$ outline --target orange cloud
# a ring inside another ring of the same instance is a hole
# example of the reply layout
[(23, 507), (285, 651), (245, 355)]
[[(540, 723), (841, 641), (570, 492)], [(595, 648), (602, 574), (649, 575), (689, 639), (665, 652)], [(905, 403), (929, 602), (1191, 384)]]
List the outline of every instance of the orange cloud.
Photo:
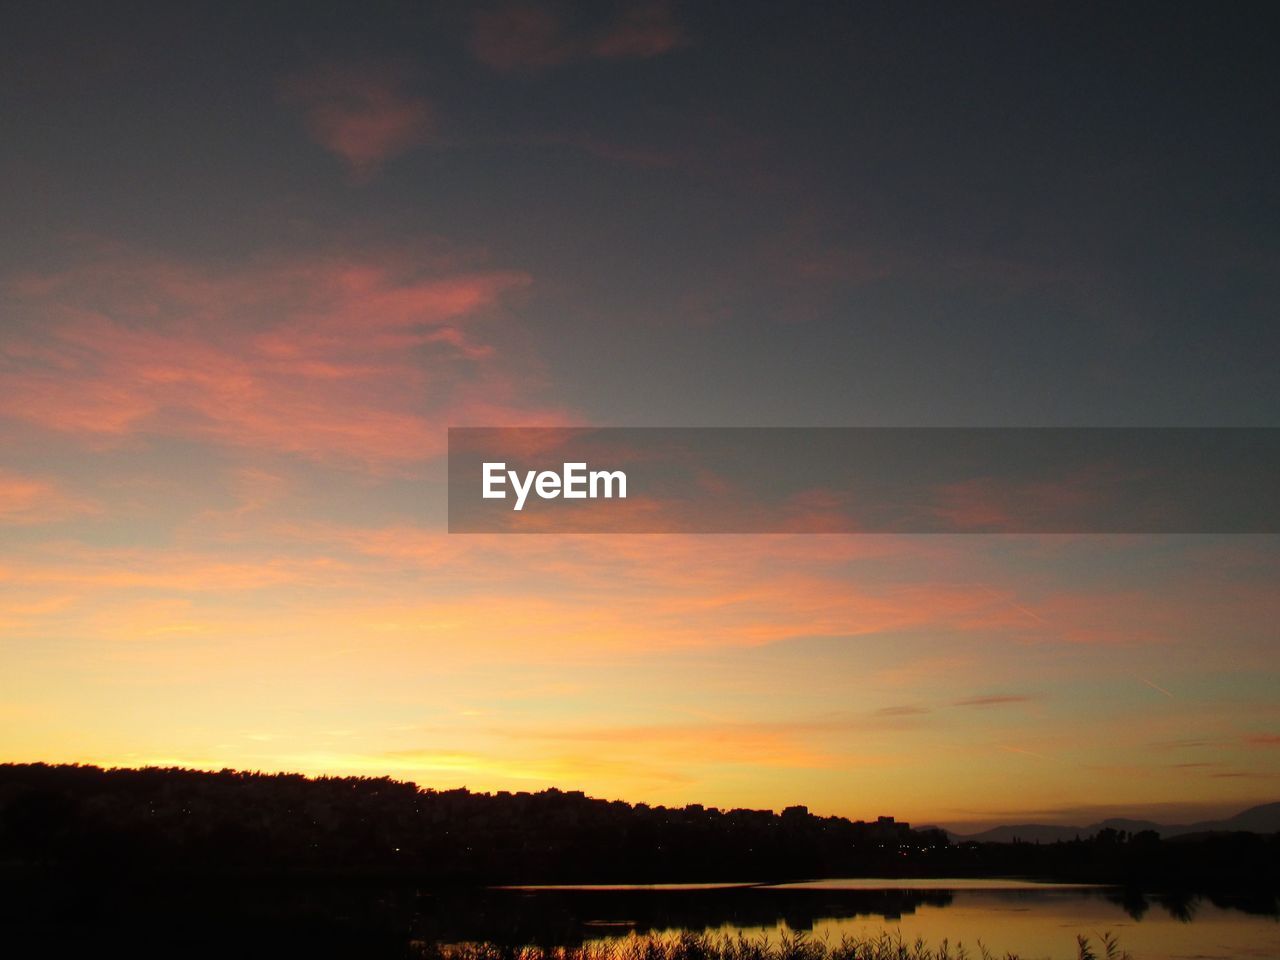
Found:
[[(418, 605), (364, 591), (362, 605), (342, 613), (353, 624), (365, 619), (391, 625), (407, 640), (436, 631), (444, 623), (455, 633), (486, 637), (486, 647), (499, 656), (516, 646), (531, 652), (555, 649), (605, 655), (619, 652), (765, 645), (802, 637), (865, 637), (881, 633), (927, 629), (1024, 640), (1029, 630), (1026, 613), (989, 590), (947, 581), (947, 550), (965, 551), (912, 538), (795, 536), (573, 536), (448, 535), (413, 527), (365, 528), (312, 524), (273, 528), (273, 539), (349, 558), (364, 556), (362, 580), (393, 583), (409, 569), (448, 579), (454, 595)], [(862, 582), (846, 573), (845, 563), (876, 558), (910, 565), (887, 582)], [(1063, 628), (1033, 624), (1045, 639), (1063, 639)], [(494, 569), (508, 572), (495, 582)]]
[(750, 764), (771, 767), (844, 767), (856, 761), (862, 763), (880, 762), (879, 758), (869, 755), (855, 758), (842, 750), (835, 752), (814, 743), (817, 738), (869, 731), (877, 726), (863, 718), (850, 716), (814, 719), (738, 722), (723, 721), (685, 722), (623, 726), (586, 725), (556, 729), (500, 728), (486, 731), (497, 736), (517, 741), (606, 745), (609, 753), (615, 755), (658, 756), (670, 762), (705, 764)]
[(93, 262), (55, 274), (17, 279), (6, 286), (15, 314), (26, 322), (0, 351), (0, 388), (8, 399), (3, 415), (51, 430), (103, 438), (143, 435), (173, 435), (324, 459), (342, 459), (374, 465), (421, 460), (443, 450), (446, 424), (472, 420), (561, 419), (562, 414), (527, 404), (535, 375), (519, 355), (500, 355), (494, 344), (493, 316), (510, 293), (530, 283), (526, 274), (464, 269), (397, 256), (383, 258), (332, 256), (261, 263), (221, 272), (111, 250)]
[(20, 557), (11, 555), (0, 569), (0, 584), (42, 585), (53, 584), (80, 588), (129, 589), (160, 589), (199, 593), (214, 591), (244, 591), (291, 583), (337, 583), (345, 570), (341, 562), (322, 556), (293, 558), (276, 556), (234, 559), (203, 552), (172, 549), (98, 548), (63, 541), (32, 549)]
[[(874, 804), (917, 795), (940, 770), (957, 784), (957, 803), (993, 803), (991, 788), (1037, 752), (1094, 786), (1102, 775), (1081, 764), (1149, 762), (1150, 742), (1197, 733), (1254, 759), (1223, 759), (1222, 770), (1263, 769), (1273, 717), (1253, 707), (1245, 726), (1232, 705), (1188, 700), (1173, 711), (1117, 699), (1125, 721), (1095, 707), (1099, 684), (1125, 682), (1150, 651), (1068, 646), (1076, 620), (1097, 618), (1108, 643), (1130, 643), (1129, 627), (1150, 622), (1176, 642), (1167, 651), (1185, 658), (1195, 637), (1235, 608), (1272, 623), (1260, 601), (1274, 581), (1258, 582), (1252, 595), (1209, 583), (1220, 599), (1158, 583), (1149, 591), (1100, 589), (1091, 579), (1072, 585), (1038, 563), (1048, 551), (1031, 538), (839, 536), (451, 536), (407, 524), (373, 527), (301, 518), (289, 511), (309, 493), (291, 486), (281, 502), (279, 473), (231, 470), (230, 504), (248, 504), (244, 525), (222, 540), (218, 526), (188, 525), (175, 544), (126, 549), (62, 542), (16, 546), (0, 562), (0, 621), (8, 635), (42, 641), (11, 645), (12, 673), (34, 678), (24, 689), (40, 719), (6, 732), (10, 755), (123, 761), (122, 744), (140, 755), (319, 772), (398, 772), (489, 789), (534, 781), (628, 797), (757, 806), (801, 800), (846, 813), (849, 795)], [(1190, 678), (1197, 662), (1169, 660), (1167, 669)], [(104, 720), (92, 710), (104, 702), (129, 704)], [(294, 485), (314, 471), (299, 463), (285, 473)], [(894, 813), (937, 815), (895, 800)], [(1148, 788), (1182, 783), (1177, 769)], [(1058, 544), (1068, 568), (1082, 557)], [(1089, 547), (1112, 558), (1124, 545)], [(1199, 756), (1162, 755), (1163, 766)], [(1200, 573), (1193, 543), (1187, 573)], [(323, 731), (355, 727), (341, 738)]]
[(97, 506), (90, 501), (73, 496), (62, 490), (59, 484), (51, 480), (23, 475), (0, 469), (0, 525), (32, 525), (59, 521), (97, 511)]
[(426, 99), (408, 93), (406, 72), (396, 66), (330, 66), (295, 75), (284, 83), (281, 94), (285, 102), (300, 109), (309, 134), (320, 145), (343, 161), (358, 180), (367, 179), (377, 173), (385, 162), (427, 142), (434, 126), (434, 112)]

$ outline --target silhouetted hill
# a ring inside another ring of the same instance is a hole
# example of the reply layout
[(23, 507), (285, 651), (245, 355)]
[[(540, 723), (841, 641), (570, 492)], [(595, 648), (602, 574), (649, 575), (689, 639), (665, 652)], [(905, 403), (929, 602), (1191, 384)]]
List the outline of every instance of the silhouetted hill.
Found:
[(1192, 826), (1180, 832), (1186, 833), (1212, 831), (1245, 831), (1257, 833), (1269, 833), (1280, 832), (1280, 801), (1252, 807), (1224, 820), (1203, 822)]
[(1090, 837), (1106, 829), (1121, 830), (1131, 833), (1152, 831), (1165, 838), (1226, 832), (1242, 832), (1269, 834), (1280, 832), (1280, 801), (1249, 808), (1228, 818), (1181, 825), (1163, 825), (1152, 821), (1117, 818), (1106, 819), (1087, 826), (1072, 826), (1037, 824), (1025, 824), (1002, 826), (973, 834), (959, 834), (948, 831), (949, 836), (956, 842), (976, 842), (1009, 843), (1017, 841), (1032, 843), (1055, 843)]
[[(887, 816), (872, 822), (815, 816), (799, 805), (782, 811), (653, 806), (595, 799), (575, 791), (473, 793), (465, 789), (436, 791), (383, 777), (307, 777), (287, 774), (0, 764), (0, 878), (21, 889), (50, 881), (55, 887), (184, 881), (391, 882), (438, 889), (507, 884), (741, 882), (827, 877), (965, 877), (1008, 876), (1205, 890), (1275, 889), (1280, 883), (1280, 835), (1208, 830), (1165, 841), (1152, 830), (1100, 829), (1085, 839), (1043, 843), (951, 843), (943, 831), (916, 830)], [(1219, 822), (1235, 826), (1271, 823), (1265, 807)]]
[(958, 834), (949, 831), (949, 836), (954, 842), (1005, 843), (1023, 842), (1028, 843), (1055, 843), (1087, 838), (1096, 834), (1103, 825), (1097, 824), (1087, 827), (1041, 824), (1017, 824), (997, 827), (974, 834)]
[(93, 766), (0, 765), (0, 861), (114, 871), (122, 865), (148, 873), (401, 877), (446, 884), (764, 880), (870, 872), (899, 873), (904, 860), (919, 860), (948, 845), (943, 833), (921, 834), (887, 817), (872, 823), (812, 815), (802, 806), (782, 811), (651, 806), (590, 798), (576, 791), (474, 793), (464, 789), (438, 791), (387, 778), (331, 777), (153, 768), (104, 770)]

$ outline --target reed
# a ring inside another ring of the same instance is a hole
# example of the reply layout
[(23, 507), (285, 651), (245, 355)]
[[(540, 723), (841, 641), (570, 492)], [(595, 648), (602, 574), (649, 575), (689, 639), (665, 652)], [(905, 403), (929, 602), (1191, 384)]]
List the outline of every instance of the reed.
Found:
[[(971, 948), (944, 939), (934, 947), (922, 940), (906, 941), (900, 934), (886, 932), (867, 938), (846, 936), (834, 943), (809, 937), (802, 933), (785, 933), (779, 939), (686, 932), (672, 935), (632, 935), (623, 939), (597, 941), (578, 946), (560, 947), (522, 946), (517, 948), (489, 943), (446, 944), (415, 941), (412, 948), (418, 960), (1019, 960), (1018, 953), (995, 954), (979, 941)], [(1077, 960), (1135, 960), (1128, 952), (1121, 949), (1115, 935), (1104, 933), (1096, 946), (1085, 936), (1076, 937)]]

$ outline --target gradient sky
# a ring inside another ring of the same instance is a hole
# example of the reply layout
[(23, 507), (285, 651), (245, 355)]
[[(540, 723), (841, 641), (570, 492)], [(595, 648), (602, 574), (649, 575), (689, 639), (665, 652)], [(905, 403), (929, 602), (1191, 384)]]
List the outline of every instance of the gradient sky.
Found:
[(866, 536), (451, 536), (444, 533), (445, 430), (452, 425), (1280, 426), (1280, 154), (1274, 12), (1265, 4), (860, 4), (527, 3), (486, 5), (395, 2), (352, 5), (31, 3), (7, 15), (0, 47), (0, 758), (379, 774), (479, 790), (565, 787), (635, 801), (781, 808), (958, 825), (1017, 820), (1079, 822), (1111, 814), (1193, 820), (1280, 797), (1280, 547), (1276, 537)]

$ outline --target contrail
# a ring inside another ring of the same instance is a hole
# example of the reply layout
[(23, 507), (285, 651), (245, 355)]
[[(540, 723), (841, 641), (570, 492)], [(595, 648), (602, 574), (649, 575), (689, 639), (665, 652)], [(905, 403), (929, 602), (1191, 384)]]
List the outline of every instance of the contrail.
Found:
[(998, 745), (1000, 749), (1008, 752), (1026, 755), (1040, 759), (1047, 759), (1043, 754), (1037, 753), (1026, 749), (1004, 745)]
[(1007, 604), (1017, 610), (1048, 626), (1049, 622), (1033, 611), (1002, 595), (995, 590), (988, 584), (983, 583), (978, 585), (980, 586), (995, 598)]
[(1152, 688), (1170, 698), (1175, 697), (1172, 693), (1166, 689), (1150, 680), (1134, 674), (1135, 678)]

